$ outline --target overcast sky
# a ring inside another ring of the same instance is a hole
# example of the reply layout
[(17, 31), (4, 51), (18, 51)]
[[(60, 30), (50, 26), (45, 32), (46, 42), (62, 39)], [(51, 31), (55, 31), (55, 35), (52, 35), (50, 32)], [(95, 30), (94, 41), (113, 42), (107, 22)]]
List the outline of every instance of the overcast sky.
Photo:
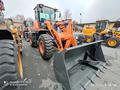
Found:
[[(14, 16), (18, 14), (21, 14), (25, 16), (25, 17), (29, 17), (34, 18), (34, 13), (33, 8), (39, 3), (40, 3), (54, 7), (60, 9), (58, 10), (62, 12), (66, 9), (69, 9), (71, 11), (73, 19), (78, 20), (76, 21), (80, 21), (80, 17), (82, 20), (82, 22), (95, 22), (97, 20), (103, 19), (118, 20), (116, 19), (120, 18), (120, 0), (3, 0), (3, 1), (5, 5), (5, 17), (9, 17)], [(82, 16), (80, 16), (80, 13), (82, 13)]]

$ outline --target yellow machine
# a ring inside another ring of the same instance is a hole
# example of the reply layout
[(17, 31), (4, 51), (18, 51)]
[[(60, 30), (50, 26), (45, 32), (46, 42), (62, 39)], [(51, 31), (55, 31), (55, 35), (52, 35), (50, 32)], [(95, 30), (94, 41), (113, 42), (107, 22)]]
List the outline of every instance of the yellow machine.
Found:
[(7, 27), (11, 32), (14, 40), (19, 47), (20, 53), (22, 53), (22, 34), (20, 30), (18, 30), (18, 28), (14, 26), (13, 20), (11, 19), (7, 19), (6, 22), (5, 22)]
[(84, 26), (84, 27), (81, 34), (82, 35), (81, 39), (82, 37), (82, 42), (92, 42), (96, 40), (100, 40), (100, 39), (104, 40), (104, 41), (106, 45), (106, 46), (110, 47), (115, 48), (119, 46), (120, 36), (120, 31), (119, 29), (120, 25), (120, 21), (110, 22), (108, 21), (110, 20), (98, 20), (100, 21), (96, 21), (96, 23), (93, 23), (89, 24), (89, 23), (85, 25)]
[(11, 19), (6, 20), (5, 22), (4, 17), (2, 10), (3, 12), (4, 8), (4, 5), (2, 1), (0, 0), (0, 7), (1, 5), (0, 10), (0, 90), (16, 90), (14, 89), (20, 90), (17, 88), (21, 88), (16, 85), (10, 85), (9, 83), (13, 81), (15, 81), (22, 80), (23, 78), (23, 72), (21, 56), (22, 49), (21, 36), (19, 33), (19, 31), (15, 28), (10, 28), (14, 26), (12, 23), (13, 23)]
[(93, 38), (94, 34), (95, 32), (96, 34), (96, 29), (93, 27), (88, 27), (90, 26), (87, 27), (82, 30), (82, 34), (83, 34), (85, 38), (84, 37), (84, 42), (93, 42), (94, 40), (94, 36)]
[(119, 46), (120, 38), (120, 30), (119, 29), (120, 25), (120, 21), (110, 22), (108, 21), (110, 20), (100, 20), (102, 21), (97, 21), (96, 24), (96, 30), (97, 34), (99, 34), (102, 40), (103, 39), (104, 40), (106, 45), (110, 47), (115, 48)]
[(83, 32), (75, 32), (74, 35), (77, 41), (77, 44), (80, 44), (84, 42), (87, 43), (94, 42), (95, 41), (94, 34), (96, 33), (96, 29), (94, 27), (86, 26), (88, 27), (84, 27), (82, 31)]

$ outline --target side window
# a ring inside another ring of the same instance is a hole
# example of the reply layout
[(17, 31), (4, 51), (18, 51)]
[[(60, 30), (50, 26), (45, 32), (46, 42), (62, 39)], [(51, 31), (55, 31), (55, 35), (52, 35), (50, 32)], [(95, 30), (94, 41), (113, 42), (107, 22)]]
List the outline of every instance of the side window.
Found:
[(52, 14), (51, 17), (52, 21), (53, 20), (56, 18), (54, 14)]

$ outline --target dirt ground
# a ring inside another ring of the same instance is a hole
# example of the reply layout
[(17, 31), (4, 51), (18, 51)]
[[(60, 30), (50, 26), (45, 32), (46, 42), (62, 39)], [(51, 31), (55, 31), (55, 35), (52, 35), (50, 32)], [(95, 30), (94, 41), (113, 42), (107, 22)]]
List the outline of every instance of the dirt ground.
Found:
[(105, 58), (107, 61), (108, 65), (107, 66), (106, 65), (107, 69), (104, 69), (104, 73), (100, 73), (99, 75), (101, 78), (102, 79), (97, 78), (94, 80), (95, 84), (96, 85), (91, 84), (90, 86), (89, 84), (88, 90), (120, 90), (120, 47), (116, 48), (110, 48), (103, 46), (102, 47), (103, 51), (105, 56)]
[[(48, 62), (44, 61), (39, 54), (38, 49), (36, 48), (31, 48), (29, 44), (29, 43), (24, 41), (23, 44), (24, 47), (23, 52), (23, 58), (24, 74), (24, 78), (27, 82), (28, 80), (28, 84), (25, 88), (25, 90), (62, 90), (61, 85), (56, 81), (53, 70), (52, 66), (52, 60)], [(113, 49), (114, 48), (110, 48), (103, 46), (102, 47), (103, 51), (108, 64), (106, 67), (108, 69), (104, 69), (104, 73), (99, 73), (100, 78), (95, 78), (94, 80), (95, 84), (90, 84), (87, 88), (87, 90), (120, 90), (120, 58), (119, 53), (120, 55), (120, 47)]]

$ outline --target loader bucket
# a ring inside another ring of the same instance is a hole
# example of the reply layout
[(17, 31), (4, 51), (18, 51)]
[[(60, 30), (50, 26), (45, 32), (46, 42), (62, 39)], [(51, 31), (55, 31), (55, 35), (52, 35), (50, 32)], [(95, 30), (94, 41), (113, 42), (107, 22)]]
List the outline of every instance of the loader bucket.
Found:
[(64, 89), (65, 90), (86, 90), (86, 86), (90, 83), (94, 83), (93, 79), (95, 76), (99, 77), (97, 73), (101, 71), (102, 73), (102, 70), (105, 66), (106, 62), (101, 48), (101, 42), (103, 41), (98, 41), (90, 43), (89, 43), (66, 49), (62, 52), (58, 52), (53, 56), (54, 61), (53, 65), (55, 74), (56, 75), (56, 79), (61, 83)]

